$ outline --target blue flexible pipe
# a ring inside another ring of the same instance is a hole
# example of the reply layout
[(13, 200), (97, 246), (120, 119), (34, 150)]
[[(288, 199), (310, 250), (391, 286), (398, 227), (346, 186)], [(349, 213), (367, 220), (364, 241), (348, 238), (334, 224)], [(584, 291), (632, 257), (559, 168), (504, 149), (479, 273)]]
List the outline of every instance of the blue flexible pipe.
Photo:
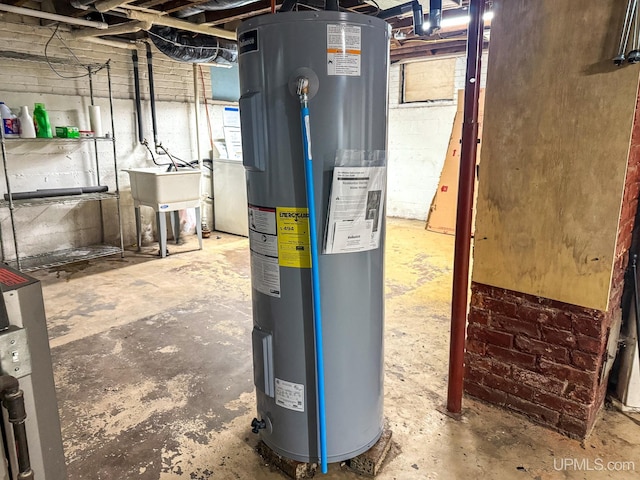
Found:
[(325, 396), (322, 319), (318, 248), (316, 218), (314, 180), (310, 138), (309, 111), (306, 101), (301, 104), (301, 117), (305, 163), (306, 192), (309, 217), (311, 256), (312, 290), (314, 321), (318, 405), (318, 417), (319, 425), (321, 470), (324, 475), (328, 472), (327, 462)]

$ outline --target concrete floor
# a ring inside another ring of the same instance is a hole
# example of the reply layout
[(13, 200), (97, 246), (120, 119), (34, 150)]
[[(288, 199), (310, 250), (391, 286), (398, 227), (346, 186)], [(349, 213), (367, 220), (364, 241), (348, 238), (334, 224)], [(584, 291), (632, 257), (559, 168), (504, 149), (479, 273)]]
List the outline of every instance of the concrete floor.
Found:
[[(248, 240), (228, 234), (207, 238), (204, 249), (158, 259), (151, 247), (146, 254), (104, 259), (34, 274), (43, 284), (70, 480), (277, 479), (281, 476), (253, 452), (258, 440), (248, 427), (254, 414), (250, 333), (252, 329)], [(446, 398), (450, 296), (453, 237), (426, 232), (423, 222), (389, 219), (386, 256), (386, 345), (385, 412), (396, 441), (379, 479), (624, 479), (640, 477), (640, 417), (606, 410), (588, 441), (580, 443), (535, 425), (522, 418), (466, 398), (461, 422), (440, 413)], [(634, 461), (636, 472), (562, 470), (564, 459), (588, 460), (590, 469), (612, 461)], [(324, 479), (354, 479), (359, 477), (336, 463)], [(169, 248), (172, 252), (196, 247), (192, 238), (185, 246)]]

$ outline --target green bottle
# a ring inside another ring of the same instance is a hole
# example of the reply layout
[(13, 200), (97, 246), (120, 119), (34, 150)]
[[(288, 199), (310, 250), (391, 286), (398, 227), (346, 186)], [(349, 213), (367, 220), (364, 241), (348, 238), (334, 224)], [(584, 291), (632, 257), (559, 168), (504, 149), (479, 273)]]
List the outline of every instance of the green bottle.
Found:
[(48, 115), (48, 113), (46, 112), (44, 104), (40, 103), (36, 103), (34, 110), (34, 118), (36, 129), (36, 136), (39, 138), (53, 138), (52, 131)]

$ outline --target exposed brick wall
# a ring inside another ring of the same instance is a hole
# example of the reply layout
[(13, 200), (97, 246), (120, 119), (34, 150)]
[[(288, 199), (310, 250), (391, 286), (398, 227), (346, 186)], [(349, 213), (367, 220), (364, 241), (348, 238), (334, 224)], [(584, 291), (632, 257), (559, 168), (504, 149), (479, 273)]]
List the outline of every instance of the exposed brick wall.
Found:
[(631, 140), (631, 145), (621, 211), (608, 310), (604, 312), (476, 283), (472, 284), (472, 297), (467, 329), (465, 390), (469, 395), (523, 414), (540, 423), (572, 436), (582, 438), (589, 433), (603, 404), (606, 393), (607, 379), (603, 374), (604, 361), (607, 357), (607, 346), (612, 327), (621, 314), (621, 301), (640, 189), (640, 109), (637, 105)]
[(610, 323), (608, 314), (601, 312), (490, 286), (474, 283), (472, 287), (472, 302), (469, 319), (466, 360), (465, 390), (468, 394), (526, 415), (541, 423), (576, 436), (585, 436), (594, 421), (597, 411), (599, 379), (606, 347), (607, 330)]

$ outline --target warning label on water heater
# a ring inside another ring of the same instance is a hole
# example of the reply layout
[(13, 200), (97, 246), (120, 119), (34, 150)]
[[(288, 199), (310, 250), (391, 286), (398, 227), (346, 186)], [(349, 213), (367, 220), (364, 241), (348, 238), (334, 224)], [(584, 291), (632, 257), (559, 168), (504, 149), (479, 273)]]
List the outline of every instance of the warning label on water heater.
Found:
[(275, 400), (277, 405), (295, 411), (304, 412), (304, 384), (298, 384), (286, 381), (276, 378), (275, 381)]
[(276, 219), (276, 209), (249, 205), (248, 215), (249, 219), (249, 235), (251, 255), (251, 270), (253, 287), (260, 292), (273, 297), (280, 297), (280, 273), (278, 261), (278, 253)]
[(344, 24), (327, 24), (327, 75), (334, 76), (338, 75), (351, 76), (361, 76), (361, 27)]

